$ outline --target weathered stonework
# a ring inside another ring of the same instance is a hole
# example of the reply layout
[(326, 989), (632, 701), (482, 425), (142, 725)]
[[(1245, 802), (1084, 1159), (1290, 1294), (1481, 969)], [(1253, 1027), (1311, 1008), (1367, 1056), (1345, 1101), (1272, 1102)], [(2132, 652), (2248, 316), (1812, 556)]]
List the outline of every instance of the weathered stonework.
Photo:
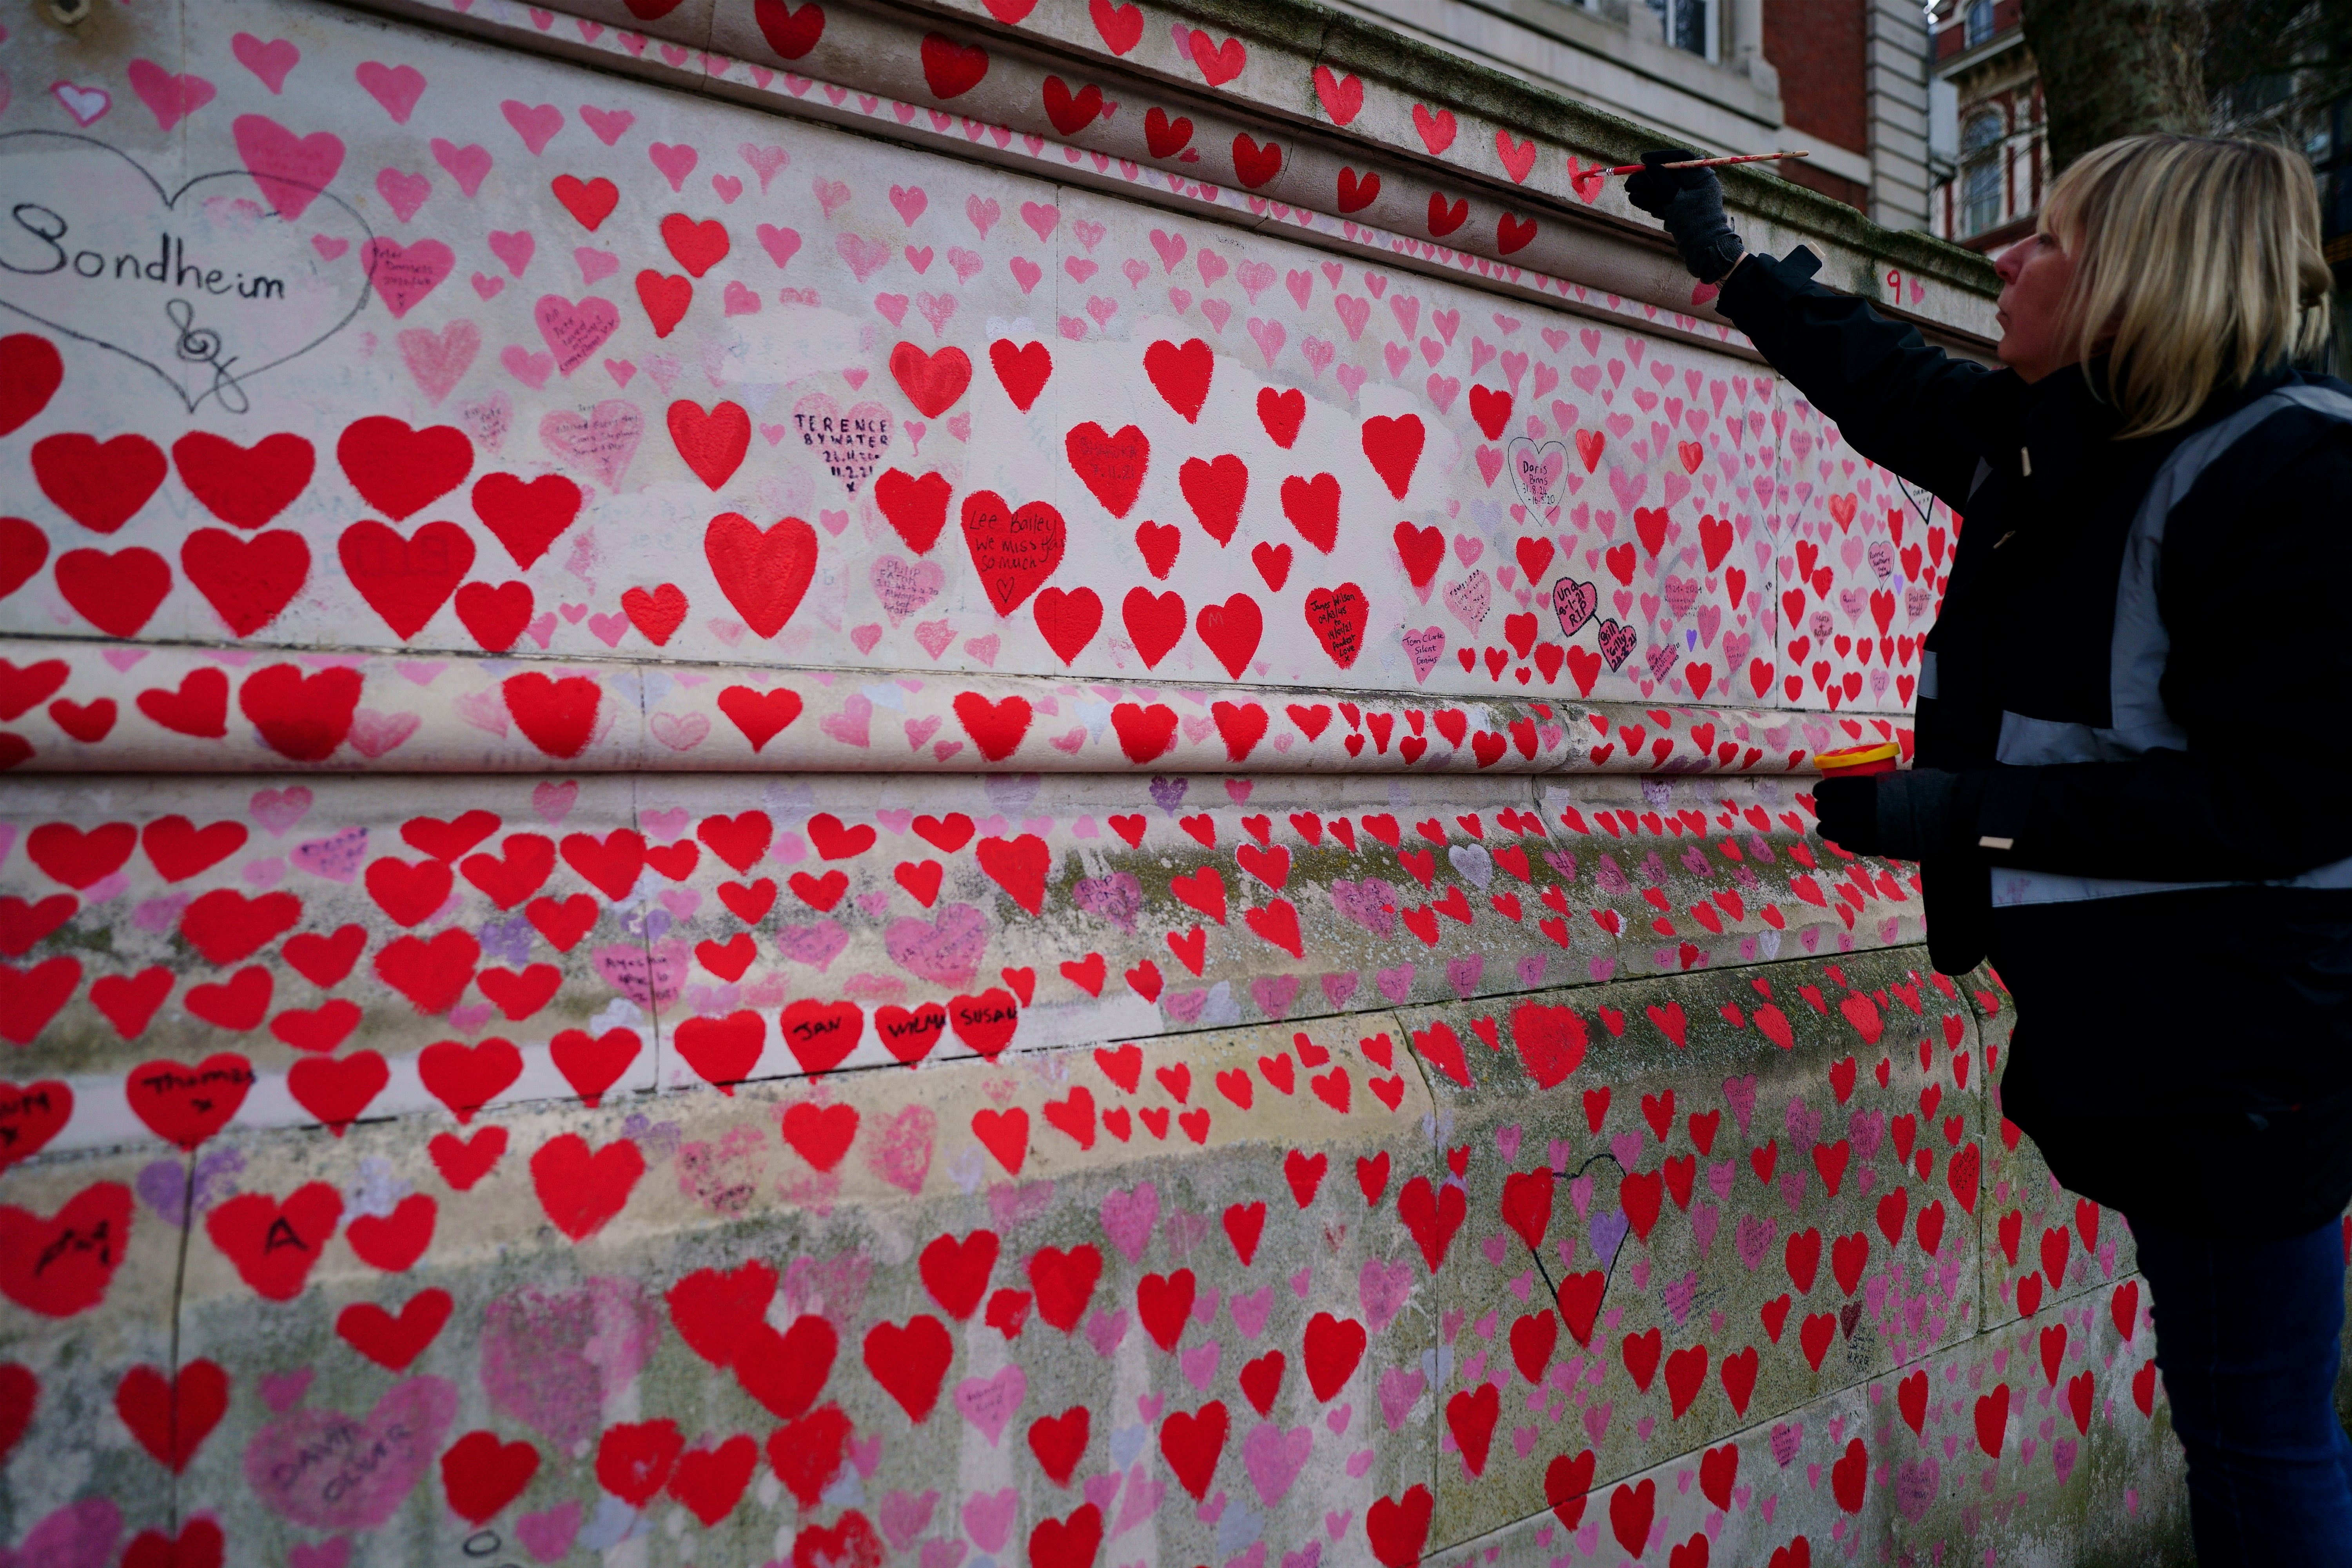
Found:
[[(2124, 1224), (2058, 1190), (1991, 1100), (2011, 1016), (1997, 977), (1928, 974), (1915, 868), (1843, 856), (1810, 832), (1813, 753), (1909, 733), (1906, 712), (1958, 521), (1869, 466), (1758, 360), (1596, 173), (1648, 135), (1311, 6), (676, 3), (99, 5), (77, 29), (32, 16), (0, 38), (0, 190), (67, 225), (0, 236), (0, 1543), (22, 1563), (780, 1563), (967, 1568), (1328, 1564), (2180, 1560), (2183, 1489)], [(1814, 244), (1835, 277), (1979, 353), (1990, 304), (1978, 262), (1759, 176), (1730, 186), (1751, 241)]]

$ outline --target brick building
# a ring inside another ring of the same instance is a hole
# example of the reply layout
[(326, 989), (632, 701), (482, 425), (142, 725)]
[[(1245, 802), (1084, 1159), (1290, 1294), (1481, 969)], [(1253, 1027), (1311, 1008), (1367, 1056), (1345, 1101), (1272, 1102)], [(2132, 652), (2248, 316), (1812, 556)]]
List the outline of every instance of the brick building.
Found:
[(1924, 228), (1929, 222), (1927, 33), (1916, 0), (1357, 0), (1349, 7), (1483, 64), (1559, 86), (1596, 105), (1672, 133), (1714, 153), (1805, 150), (1808, 160), (1780, 165), (1787, 177), (1847, 203), (1890, 227)]
[(1934, 178), (1929, 226), (1935, 235), (1990, 254), (2031, 231), (2049, 174), (2039, 72), (2022, 35), (2020, 0), (1937, 0), (1931, 16), (1930, 142)]

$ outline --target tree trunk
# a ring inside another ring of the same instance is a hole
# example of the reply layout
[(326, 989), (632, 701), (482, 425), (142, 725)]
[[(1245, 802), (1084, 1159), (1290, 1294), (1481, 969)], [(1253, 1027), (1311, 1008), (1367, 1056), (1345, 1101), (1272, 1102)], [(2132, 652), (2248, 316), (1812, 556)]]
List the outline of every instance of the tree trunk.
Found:
[(2082, 153), (2119, 136), (2160, 131), (2204, 133), (2211, 127), (2201, 63), (2205, 29), (2205, 0), (2022, 0), (2021, 23), (2041, 75), (2053, 171), (2062, 170)]

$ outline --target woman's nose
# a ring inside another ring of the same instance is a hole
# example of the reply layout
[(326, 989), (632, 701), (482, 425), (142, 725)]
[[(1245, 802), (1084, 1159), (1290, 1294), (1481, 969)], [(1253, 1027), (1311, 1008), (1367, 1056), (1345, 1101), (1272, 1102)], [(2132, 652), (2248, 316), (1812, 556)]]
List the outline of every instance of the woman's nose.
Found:
[(2021, 268), (2020, 254), (2022, 248), (2022, 243), (2005, 248), (1995, 258), (1996, 276), (2005, 284), (2015, 280)]

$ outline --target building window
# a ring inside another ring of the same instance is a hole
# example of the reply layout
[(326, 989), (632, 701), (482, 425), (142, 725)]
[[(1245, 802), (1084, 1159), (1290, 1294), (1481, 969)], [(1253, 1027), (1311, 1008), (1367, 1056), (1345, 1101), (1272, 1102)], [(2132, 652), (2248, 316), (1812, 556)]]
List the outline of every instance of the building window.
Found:
[(1965, 15), (1965, 46), (1972, 48), (1989, 38), (1994, 30), (1995, 0), (1970, 0)]
[(1664, 39), (1669, 47), (1701, 56), (1712, 61), (1717, 58), (1714, 22), (1715, 0), (1648, 0), (1649, 8), (1663, 19)]
[(2002, 119), (1998, 110), (1988, 110), (1971, 117), (1963, 128), (1961, 150), (1961, 235), (1972, 236), (1993, 226), (2000, 220), (2001, 206), (2001, 166)]

